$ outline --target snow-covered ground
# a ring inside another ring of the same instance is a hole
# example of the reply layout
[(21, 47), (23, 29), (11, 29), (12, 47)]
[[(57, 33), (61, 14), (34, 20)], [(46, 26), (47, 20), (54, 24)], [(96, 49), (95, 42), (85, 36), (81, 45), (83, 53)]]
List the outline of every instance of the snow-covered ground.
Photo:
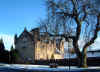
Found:
[(17, 69), (22, 70), (20, 69), (31, 70), (35, 71), (33, 70), (44, 71), (67, 71), (71, 70), (72, 71), (76, 71), (89, 70), (100, 70), (100, 67), (96, 67), (82, 68), (78, 68), (74, 66), (71, 66), (70, 68), (67, 66), (60, 66), (56, 68), (49, 68), (49, 66), (43, 65), (31, 65), (17, 64), (0, 64), (0, 68), (8, 67), (13, 69)]
[(89, 57), (100, 57), (100, 52), (97, 52), (91, 53), (89, 51), (88, 56)]
[[(100, 52), (96, 52), (92, 53), (93, 52), (88, 52), (87, 55), (89, 57), (100, 57)], [(76, 58), (77, 57), (76, 54), (66, 53), (64, 56), (64, 58)]]

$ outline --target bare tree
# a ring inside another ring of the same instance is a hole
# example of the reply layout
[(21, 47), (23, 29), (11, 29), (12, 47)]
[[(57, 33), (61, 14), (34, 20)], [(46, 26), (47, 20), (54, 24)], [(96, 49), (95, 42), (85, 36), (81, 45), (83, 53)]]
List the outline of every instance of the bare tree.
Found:
[[(41, 28), (42, 28), (51, 35), (54, 36), (60, 36), (65, 38), (66, 40), (67, 41), (70, 37), (73, 41), (73, 46), (75, 51), (77, 55), (77, 57), (79, 61), (79, 66), (86, 67), (87, 67), (87, 48), (89, 48), (89, 46), (93, 44), (96, 39), (98, 35), (98, 33), (100, 29), (100, 8), (99, 8), (100, 6), (98, 6), (99, 4), (97, 6), (97, 1), (100, 1), (98, 0), (94, 0), (96, 1), (90, 0), (47, 0), (46, 2), (47, 12), (47, 16), (45, 20), (43, 21), (41, 21)], [(80, 49), (79, 44), (79, 40), (83, 40), (84, 42), (84, 46), (82, 48), (82, 52)]]

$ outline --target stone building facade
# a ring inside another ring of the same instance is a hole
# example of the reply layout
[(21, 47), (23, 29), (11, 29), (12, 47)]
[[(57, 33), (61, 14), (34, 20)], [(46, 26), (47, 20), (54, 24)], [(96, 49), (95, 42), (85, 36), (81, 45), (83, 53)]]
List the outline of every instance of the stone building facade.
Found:
[(60, 39), (62, 38), (57, 37), (53, 38), (55, 37), (50, 37), (48, 33), (44, 32), (40, 32), (39, 28), (32, 29), (29, 33), (26, 28), (25, 28), (23, 32), (21, 33), (19, 37), (18, 38), (16, 34), (15, 37), (15, 48), (18, 52), (19, 56), (18, 61), (22, 62), (23, 63), (31, 62), (34, 63), (34, 60), (38, 60), (43, 59), (41, 60), (54, 59), (63, 59), (64, 57), (64, 41)]

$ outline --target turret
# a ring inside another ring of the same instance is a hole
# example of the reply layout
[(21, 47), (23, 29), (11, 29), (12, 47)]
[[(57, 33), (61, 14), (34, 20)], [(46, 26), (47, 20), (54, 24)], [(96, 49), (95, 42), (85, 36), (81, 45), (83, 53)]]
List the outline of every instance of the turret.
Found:
[(34, 38), (35, 42), (36, 41), (39, 39), (40, 35), (40, 33), (39, 28), (34, 28), (36, 29), (32, 29), (30, 32)]

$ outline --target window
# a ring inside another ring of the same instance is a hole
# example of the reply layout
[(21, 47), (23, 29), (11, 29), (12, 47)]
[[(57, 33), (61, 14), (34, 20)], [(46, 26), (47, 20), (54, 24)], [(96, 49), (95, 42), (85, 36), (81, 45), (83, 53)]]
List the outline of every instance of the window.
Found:
[(26, 49), (25, 45), (24, 47), (23, 45), (22, 49)]

